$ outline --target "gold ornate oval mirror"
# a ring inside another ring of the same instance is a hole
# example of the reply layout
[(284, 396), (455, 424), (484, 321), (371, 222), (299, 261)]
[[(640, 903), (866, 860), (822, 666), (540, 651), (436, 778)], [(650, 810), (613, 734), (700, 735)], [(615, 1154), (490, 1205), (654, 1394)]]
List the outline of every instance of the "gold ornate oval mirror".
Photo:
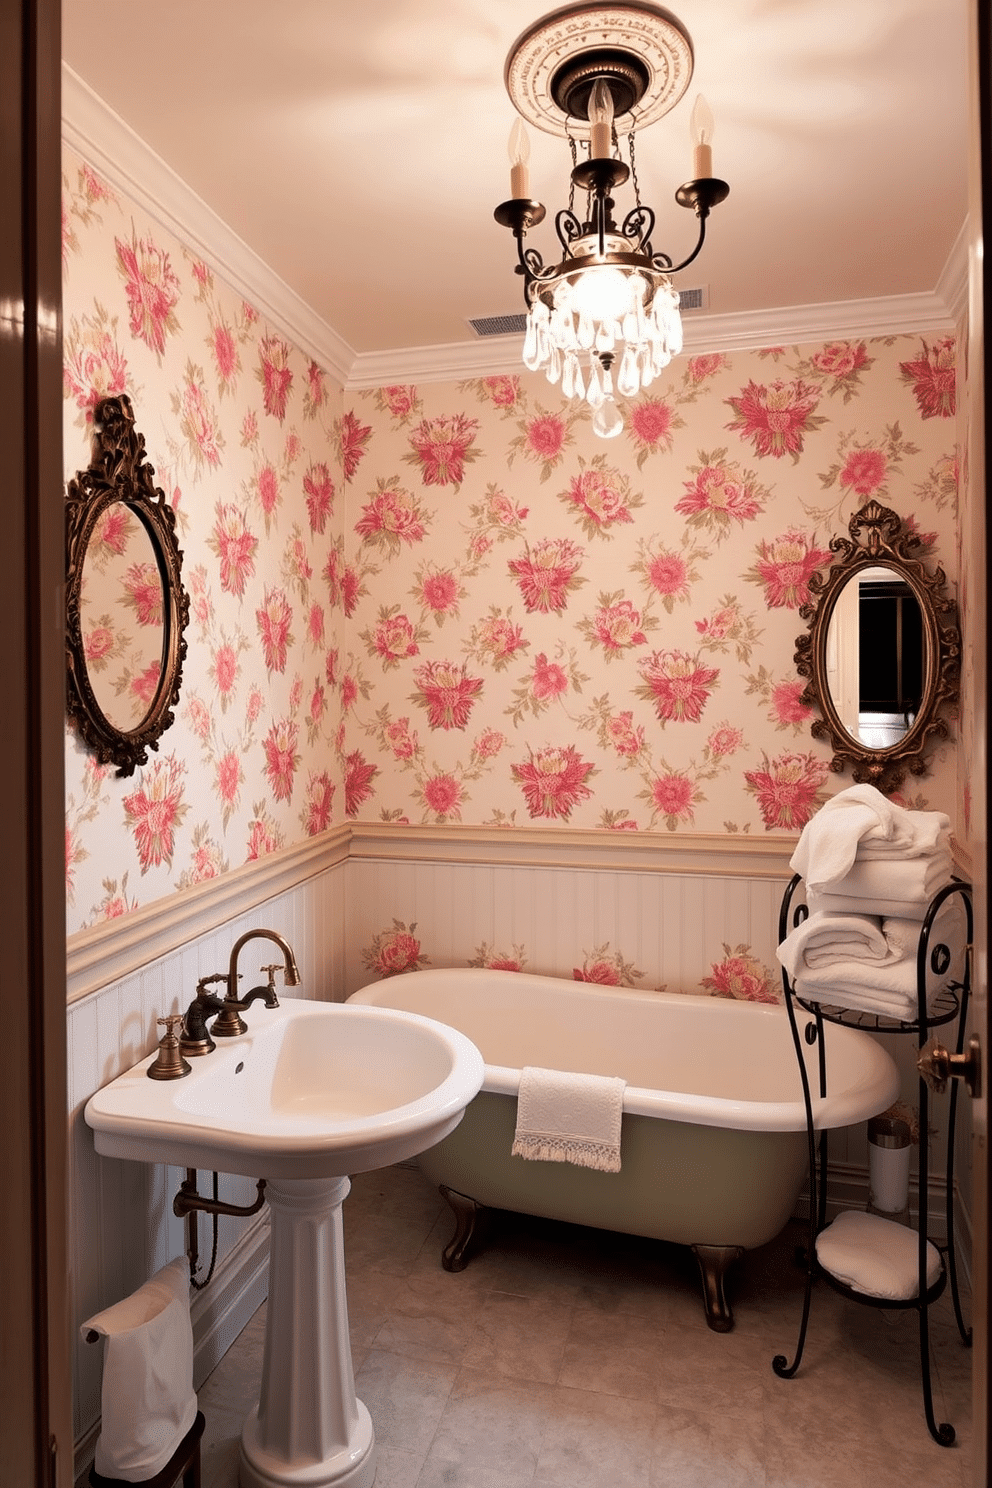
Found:
[(180, 690), (189, 602), (181, 581), (181, 553), (175, 536), (175, 516), (162, 490), (153, 485), (154, 468), (146, 462), (144, 439), (136, 429), (130, 400), (125, 395), (102, 399), (95, 409), (95, 452), (92, 464), (68, 483), (66, 503), (67, 583), (66, 602), (67, 708), (81, 735), (102, 763), (115, 763), (121, 776), (130, 776), (172, 722)]
[(811, 726), (814, 737), (830, 740), (834, 750), (831, 768), (839, 772), (850, 766), (855, 780), (889, 792), (899, 786), (907, 771), (918, 776), (927, 772), (926, 754), (934, 742), (950, 736), (945, 713), (957, 702), (960, 673), (960, 639), (955, 602), (945, 594), (945, 576), (939, 565), (929, 572), (919, 552), (923, 544), (894, 511), (870, 501), (849, 522), (850, 538), (832, 538), (829, 548), (839, 556), (827, 573), (815, 575), (809, 584), (813, 598), (799, 610), (810, 631), (796, 640), (795, 662), (800, 675), (808, 680), (801, 700), (822, 713)]

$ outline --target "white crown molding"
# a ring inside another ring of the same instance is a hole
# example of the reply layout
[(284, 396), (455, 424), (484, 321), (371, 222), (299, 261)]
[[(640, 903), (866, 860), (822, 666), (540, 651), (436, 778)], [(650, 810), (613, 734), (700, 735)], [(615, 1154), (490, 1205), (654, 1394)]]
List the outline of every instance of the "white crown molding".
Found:
[(237, 293), (250, 302), (271, 325), (344, 385), (355, 358), (354, 350), (291, 289), (143, 140), (64, 61), (62, 65), (62, 139), (98, 172), (202, 258)]
[[(202, 257), (238, 293), (244, 296), (276, 327), (352, 392), (394, 383), (434, 383), (520, 372), (522, 336), (512, 335), (423, 347), (397, 348), (358, 354), (290, 288), (65, 62), (62, 66), (62, 138), (104, 176)], [(718, 315), (693, 313), (684, 321), (685, 349), (689, 354), (755, 349), (828, 340), (952, 331), (967, 304), (967, 224), (963, 225), (934, 292)]]
[[(866, 300), (834, 302), (731, 314), (690, 314), (683, 321), (685, 353), (696, 355), (834, 340), (952, 331), (956, 321), (956, 310), (945, 300), (942, 290), (951, 288), (957, 283), (956, 244), (948, 263), (954, 260), (953, 276), (945, 269), (938, 291)], [(431, 383), (521, 372), (522, 335), (507, 335), (449, 344), (357, 354), (345, 386), (347, 390), (367, 389), (389, 383)]]
[(955, 326), (959, 325), (964, 319), (968, 308), (969, 280), (969, 224), (966, 218), (951, 249), (937, 285), (935, 293), (945, 304)]

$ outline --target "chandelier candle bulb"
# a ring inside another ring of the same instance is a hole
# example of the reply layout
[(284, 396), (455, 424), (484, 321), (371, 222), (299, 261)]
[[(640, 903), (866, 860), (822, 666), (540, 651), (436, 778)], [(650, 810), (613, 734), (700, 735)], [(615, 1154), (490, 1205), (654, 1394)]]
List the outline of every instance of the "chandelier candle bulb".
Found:
[(695, 100), (690, 121), (690, 129), (693, 142), (693, 175), (696, 180), (709, 179), (713, 177), (712, 154), (712, 143), (714, 128), (714, 120), (712, 112), (704, 97), (700, 93)]
[[(695, 214), (697, 244), (678, 263), (654, 244), (655, 211), (641, 200), (634, 158), (634, 131), (667, 113), (683, 97), (692, 74), (692, 43), (679, 22), (651, 0), (614, 0), (608, 8), (579, 0), (530, 27), (511, 48), (504, 75), (509, 96), (523, 120), (569, 141), (572, 159), (568, 205), (556, 212), (555, 228), (562, 251), (560, 261), (546, 263), (538, 249), (526, 242), (527, 234), (545, 219), (545, 206), (529, 198), (528, 143), (521, 121), (516, 122), (509, 139), (512, 199), (495, 208), (494, 219), (513, 233), (528, 314), (522, 361), (530, 371), (542, 370), (567, 398), (583, 400), (595, 415), (592, 428), (599, 437), (614, 438), (624, 425), (616, 399), (631, 400), (651, 384), (683, 346), (679, 298), (671, 278), (692, 263), (702, 249), (710, 210), (729, 195), (730, 186), (712, 176), (713, 116), (703, 97), (697, 97), (691, 118), (694, 177), (675, 191), (676, 203)], [(634, 200), (620, 216), (620, 190), (631, 183)], [(573, 207), (578, 192), (586, 199), (580, 216)], [(579, 140), (588, 140), (588, 155), (579, 155)]]
[(530, 144), (528, 136), (521, 119), (517, 117), (511, 130), (508, 143), (508, 152), (511, 163), (510, 182), (511, 198), (518, 200), (529, 198), (529, 175), (528, 164), (530, 153)]
[(609, 158), (612, 152), (612, 137), (614, 114), (614, 107), (612, 94), (606, 83), (601, 79), (594, 84), (590, 100), (588, 116), (591, 125), (590, 144), (590, 158)]

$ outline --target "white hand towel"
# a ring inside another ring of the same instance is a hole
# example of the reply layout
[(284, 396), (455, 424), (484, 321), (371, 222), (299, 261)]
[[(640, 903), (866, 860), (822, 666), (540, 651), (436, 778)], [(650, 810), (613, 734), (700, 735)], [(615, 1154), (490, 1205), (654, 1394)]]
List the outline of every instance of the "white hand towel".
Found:
[(805, 826), (791, 860), (791, 865), (804, 879), (808, 889), (821, 890), (830, 888), (846, 875), (858, 857), (902, 858), (928, 855), (935, 850), (942, 833), (949, 831), (950, 820), (944, 813), (907, 812), (870, 785), (859, 785), (842, 791), (825, 803)]
[(521, 1072), (518, 1096), (517, 1121), (512, 1154), (531, 1160), (566, 1162), (607, 1172), (619, 1172), (623, 1097), (626, 1083), (622, 1078), (572, 1073), (525, 1066)]
[(95, 1468), (99, 1475), (129, 1482), (144, 1482), (161, 1471), (195, 1421), (197, 1406), (193, 1385), (193, 1342), (189, 1308), (189, 1263), (181, 1257), (165, 1266), (133, 1294), (80, 1325), (84, 1339), (91, 1330), (105, 1337), (103, 1369), (101, 1431), (96, 1444)]
[[(913, 900), (892, 898), (874, 894), (869, 900), (858, 895), (807, 892), (807, 903), (810, 913), (862, 913), (869, 911), (873, 916), (892, 917), (915, 921), (919, 926), (927, 911), (933, 896), (945, 883), (941, 883), (930, 893)], [(950, 881), (949, 874), (946, 881)]]
[(794, 984), (794, 990), (804, 1003), (821, 1003), (827, 1006), (879, 1016), (901, 1022), (916, 1022), (918, 1015), (918, 1000), (915, 993), (898, 994), (881, 990), (870, 990), (859, 984), (827, 982), (822, 985), (806, 983), (799, 977)]
[[(888, 860), (856, 861), (847, 874), (831, 886), (830, 893), (834, 895), (845, 895), (871, 901), (876, 896), (891, 900), (928, 901), (951, 879), (953, 864), (949, 849), (928, 857)], [(866, 906), (866, 912), (871, 912), (870, 902)]]
[[(816, 1238), (816, 1255), (821, 1266), (843, 1283), (864, 1294), (894, 1300), (906, 1300), (919, 1295), (918, 1235), (913, 1229), (872, 1214), (851, 1210), (842, 1212)], [(941, 1270), (940, 1254), (928, 1240), (925, 1284), (928, 1291), (938, 1278)]]
[(864, 915), (819, 913), (811, 915), (793, 930), (776, 948), (776, 956), (793, 980), (807, 968), (814, 969), (839, 961), (862, 960), (883, 960), (892, 955), (884, 934), (881, 918)]
[(859, 841), (857, 855), (858, 861), (869, 861), (877, 859), (933, 856), (939, 852), (950, 849), (950, 819), (943, 813), (932, 811), (907, 811), (906, 815), (913, 839), (910, 844), (866, 837)]

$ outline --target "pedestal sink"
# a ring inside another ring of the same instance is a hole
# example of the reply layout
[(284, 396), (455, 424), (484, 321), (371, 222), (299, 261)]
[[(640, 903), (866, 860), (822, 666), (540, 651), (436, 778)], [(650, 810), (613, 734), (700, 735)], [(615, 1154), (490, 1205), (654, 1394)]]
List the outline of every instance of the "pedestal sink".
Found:
[(189, 1076), (161, 1083), (145, 1076), (152, 1055), (93, 1095), (84, 1110), (98, 1151), (104, 1155), (264, 1178), (271, 1215), (269, 1294), (260, 1399), (244, 1426), (239, 1481), (248, 1488), (369, 1488), (375, 1478), (375, 1433), (367, 1410), (355, 1396), (347, 1319), (341, 1205), (349, 1190), (348, 1174), (386, 1166), (430, 1148), (453, 1129), (483, 1082), (484, 1064), (476, 1047), (458, 1031), (421, 1016), (376, 1007), (287, 1000), (276, 1010), (258, 1010), (248, 1032), (194, 1062)]

